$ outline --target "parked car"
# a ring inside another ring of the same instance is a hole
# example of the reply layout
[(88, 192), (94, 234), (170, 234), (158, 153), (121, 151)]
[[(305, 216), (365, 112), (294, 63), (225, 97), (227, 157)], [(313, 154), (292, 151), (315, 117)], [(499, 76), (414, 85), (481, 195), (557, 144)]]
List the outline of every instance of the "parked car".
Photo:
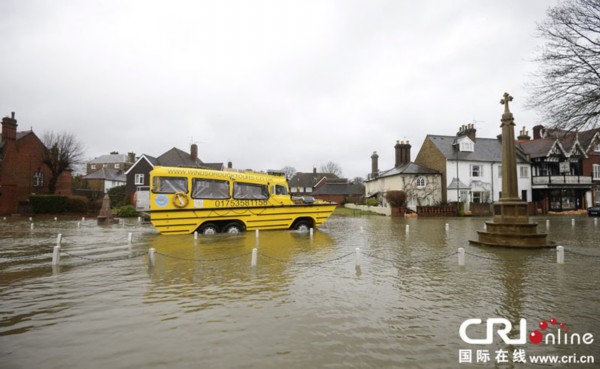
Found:
[(590, 207), (587, 209), (589, 217), (590, 216), (600, 216), (600, 204), (596, 204), (596, 206)]

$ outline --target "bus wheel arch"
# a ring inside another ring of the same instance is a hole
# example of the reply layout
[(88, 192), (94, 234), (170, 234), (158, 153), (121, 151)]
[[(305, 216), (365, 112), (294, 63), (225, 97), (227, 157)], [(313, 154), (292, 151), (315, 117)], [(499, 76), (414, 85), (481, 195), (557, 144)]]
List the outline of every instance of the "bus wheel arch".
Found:
[(201, 225), (198, 229), (198, 233), (206, 235), (210, 235), (219, 233), (220, 229), (217, 224), (210, 222), (206, 222)]
[(294, 230), (302, 232), (307, 232), (311, 229), (309, 228), (314, 228), (314, 221), (312, 218), (304, 217), (302, 218), (297, 218), (294, 222), (291, 227), (292, 230)]
[(243, 223), (237, 221), (233, 221), (228, 223), (222, 228), (222, 233), (236, 234), (241, 233), (245, 231), (245, 227)]

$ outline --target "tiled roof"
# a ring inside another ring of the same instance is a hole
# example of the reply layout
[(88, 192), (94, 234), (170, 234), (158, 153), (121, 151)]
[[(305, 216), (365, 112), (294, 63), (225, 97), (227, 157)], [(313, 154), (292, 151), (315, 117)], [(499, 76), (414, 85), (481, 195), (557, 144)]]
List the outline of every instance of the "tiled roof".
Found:
[[(502, 144), (499, 139), (481, 138), (476, 138), (473, 152), (463, 151), (459, 151), (458, 156), (454, 147), (457, 137), (455, 136), (427, 135), (426, 139), (428, 139), (434, 144), (447, 160), (458, 160), (462, 161), (485, 162), (499, 162), (502, 158)], [(526, 160), (517, 149), (517, 162), (526, 162)]]
[(126, 182), (126, 176), (122, 171), (109, 168), (103, 168), (98, 170), (83, 177), (84, 180), (96, 179), (113, 181), (117, 181)]
[(329, 183), (329, 182), (314, 191), (313, 194), (318, 195), (364, 195), (364, 186), (360, 184), (342, 183)]
[(329, 180), (334, 179), (338, 179), (337, 175), (330, 173), (319, 173), (309, 172), (305, 173), (301, 172), (296, 172), (289, 181), (290, 186), (297, 187), (306, 187), (304, 188), (312, 187), (319, 181), (325, 177)]
[(120, 163), (127, 163), (128, 161), (128, 155), (126, 154), (106, 154), (108, 155), (103, 155), (95, 158), (89, 161), (89, 164), (99, 164)]
[(439, 174), (440, 172), (436, 170), (411, 162), (411, 163), (401, 165), (401, 166), (397, 167), (384, 171), (380, 172), (376, 178), (374, 179), (402, 174)]

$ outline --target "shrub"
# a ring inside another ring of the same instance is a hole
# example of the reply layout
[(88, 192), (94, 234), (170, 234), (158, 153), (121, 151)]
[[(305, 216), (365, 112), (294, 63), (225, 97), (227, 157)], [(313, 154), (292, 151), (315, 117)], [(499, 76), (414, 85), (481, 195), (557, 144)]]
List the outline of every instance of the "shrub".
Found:
[(136, 211), (134, 206), (130, 205), (124, 205), (126, 206), (122, 206), (118, 209), (117, 216), (122, 217), (134, 217), (138, 216), (138, 212)]
[(36, 214), (61, 213), (67, 212), (67, 197), (60, 195), (31, 195), (29, 198), (33, 213)]
[(379, 206), (379, 200), (376, 198), (369, 198), (365, 200), (365, 205), (370, 206)]
[(390, 206), (395, 207), (401, 207), (405, 204), (407, 196), (405, 192), (403, 191), (395, 190), (391, 190), (393, 191), (388, 191), (386, 194), (386, 199)]
[(67, 212), (72, 213), (90, 213), (89, 200), (84, 196), (68, 196), (66, 205), (67, 207)]

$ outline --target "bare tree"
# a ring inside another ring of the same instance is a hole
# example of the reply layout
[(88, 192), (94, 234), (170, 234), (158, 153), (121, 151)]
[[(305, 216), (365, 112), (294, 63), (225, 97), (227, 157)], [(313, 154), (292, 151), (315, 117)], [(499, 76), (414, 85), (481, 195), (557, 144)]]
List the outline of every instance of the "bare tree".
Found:
[(582, 130), (597, 126), (600, 118), (600, 0), (566, 0), (547, 10), (547, 19), (537, 26), (539, 37), (546, 40), (544, 47), (534, 61), (539, 62), (539, 69), (535, 76), (535, 81), (529, 85), (531, 92), (527, 106), (541, 111), (545, 121), (556, 128), (570, 130)]
[(45, 133), (42, 140), (46, 148), (43, 154), (42, 161), (49, 169), (51, 173), (48, 185), (49, 193), (53, 194), (56, 190), (56, 186), (60, 175), (65, 171), (73, 169), (73, 165), (79, 162), (83, 154), (83, 149), (81, 145), (72, 134), (66, 133), (57, 133), (50, 131)]
[(285, 175), (288, 180), (292, 178), (297, 171), (294, 167), (290, 166), (286, 166), (281, 169), (285, 174)]
[(320, 172), (325, 173), (329, 173), (334, 174), (339, 177), (341, 177), (342, 173), (342, 169), (341, 168), (338, 164), (331, 161), (330, 161), (325, 164), (320, 165)]

